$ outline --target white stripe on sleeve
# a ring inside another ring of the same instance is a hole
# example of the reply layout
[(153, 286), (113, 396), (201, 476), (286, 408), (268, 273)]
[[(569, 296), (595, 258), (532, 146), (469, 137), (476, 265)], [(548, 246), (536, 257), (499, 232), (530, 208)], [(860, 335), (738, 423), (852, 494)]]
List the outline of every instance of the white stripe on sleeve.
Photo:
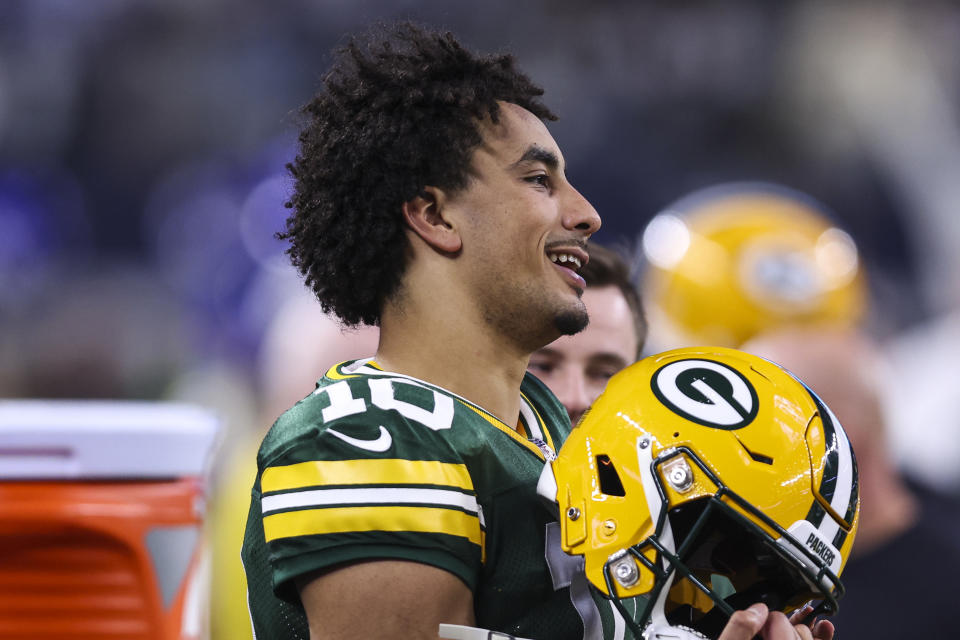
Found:
[(340, 488), (336, 489), (319, 489), (270, 495), (261, 500), (263, 514), (285, 509), (339, 505), (346, 506), (396, 504), (426, 504), (459, 507), (470, 513), (478, 513), (478, 506), (475, 496), (455, 491), (439, 489), (391, 488)]

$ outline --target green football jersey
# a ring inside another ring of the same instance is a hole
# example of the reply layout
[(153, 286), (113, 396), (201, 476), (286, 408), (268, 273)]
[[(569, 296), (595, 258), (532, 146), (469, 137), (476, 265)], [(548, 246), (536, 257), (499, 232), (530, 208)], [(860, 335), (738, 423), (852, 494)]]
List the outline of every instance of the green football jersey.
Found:
[(451, 572), (473, 590), (476, 626), (536, 640), (632, 638), (613, 606), (589, 590), (580, 561), (561, 552), (555, 514), (535, 492), (546, 459), (552, 456), (570, 429), (565, 409), (539, 380), (528, 374), (523, 381), (520, 424), (512, 429), (477, 405), (436, 385), (382, 370), (369, 358), (332, 367), (311, 393), (277, 420), (261, 445), (242, 555), (248, 582), (248, 602), (257, 639), (309, 639), (306, 619), (293, 579), (307, 573), (365, 559), (400, 559), (425, 563)]

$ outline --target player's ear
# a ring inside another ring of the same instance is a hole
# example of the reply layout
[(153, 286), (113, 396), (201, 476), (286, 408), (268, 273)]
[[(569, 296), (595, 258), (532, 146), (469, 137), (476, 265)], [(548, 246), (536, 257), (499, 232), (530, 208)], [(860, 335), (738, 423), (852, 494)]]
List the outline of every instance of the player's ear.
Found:
[(458, 231), (446, 218), (444, 214), (444, 207), (446, 200), (446, 195), (444, 191), (436, 187), (427, 186), (414, 198), (402, 204), (403, 215), (407, 225), (426, 243), (437, 250), (453, 254), (462, 248), (462, 240)]

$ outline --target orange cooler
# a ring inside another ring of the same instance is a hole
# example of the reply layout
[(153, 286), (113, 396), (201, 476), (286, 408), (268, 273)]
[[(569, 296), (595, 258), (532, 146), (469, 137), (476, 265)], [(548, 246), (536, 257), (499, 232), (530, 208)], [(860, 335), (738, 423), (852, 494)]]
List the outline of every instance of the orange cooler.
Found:
[(213, 414), (193, 406), (162, 403), (78, 401), (0, 401), (0, 640), (54, 639), (61, 640), (195, 640), (207, 638), (207, 564), (203, 541), (204, 478), (219, 427)]

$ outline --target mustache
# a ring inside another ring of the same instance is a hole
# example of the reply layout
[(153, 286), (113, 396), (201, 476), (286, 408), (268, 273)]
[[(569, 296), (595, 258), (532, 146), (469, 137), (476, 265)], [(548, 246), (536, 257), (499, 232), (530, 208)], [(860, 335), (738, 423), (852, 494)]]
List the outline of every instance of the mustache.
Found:
[(545, 250), (551, 250), (559, 247), (566, 248), (572, 247), (587, 251), (587, 241), (581, 238), (576, 237), (572, 237), (567, 239), (554, 240), (545, 244)]

